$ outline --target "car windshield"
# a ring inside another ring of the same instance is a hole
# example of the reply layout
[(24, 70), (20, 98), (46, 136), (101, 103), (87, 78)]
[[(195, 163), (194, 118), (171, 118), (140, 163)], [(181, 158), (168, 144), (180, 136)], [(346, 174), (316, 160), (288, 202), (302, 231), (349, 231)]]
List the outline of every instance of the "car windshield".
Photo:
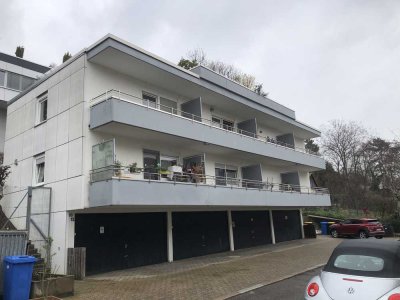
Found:
[(349, 270), (359, 271), (374, 272), (378, 272), (383, 270), (384, 266), (384, 260), (378, 257), (361, 255), (349, 255), (340, 255), (336, 258), (333, 265), (337, 268)]

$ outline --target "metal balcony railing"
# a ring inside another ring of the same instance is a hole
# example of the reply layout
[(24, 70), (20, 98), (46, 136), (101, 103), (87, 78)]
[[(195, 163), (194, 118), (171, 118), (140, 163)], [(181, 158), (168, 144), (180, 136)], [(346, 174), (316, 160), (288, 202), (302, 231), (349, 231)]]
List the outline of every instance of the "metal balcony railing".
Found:
[(124, 101), (137, 105), (142, 106), (175, 116), (175, 117), (188, 119), (194, 122), (220, 129), (232, 134), (236, 134), (266, 143), (271, 144), (277, 147), (281, 147), (308, 154), (320, 157), (319, 153), (311, 151), (307, 149), (288, 144), (278, 141), (274, 138), (246, 131), (239, 128), (219, 124), (208, 119), (171, 107), (152, 102), (147, 99), (142, 98), (122, 92), (118, 90), (111, 89), (100, 95), (90, 100), (90, 105), (93, 106), (106, 100), (111, 98), (115, 98)]
[(305, 186), (259, 181), (237, 178), (222, 177), (191, 173), (172, 173), (167, 171), (153, 172), (147, 172), (141, 168), (136, 168), (132, 171), (130, 167), (113, 166), (109, 166), (91, 171), (90, 177), (91, 183), (102, 181), (106, 181), (111, 179), (126, 180), (147, 181), (150, 183), (161, 183), (182, 184), (201, 185), (215, 187), (240, 188), (243, 189), (254, 189), (273, 192), (282, 192), (308, 194), (329, 194), (329, 189), (320, 187), (313, 188)]

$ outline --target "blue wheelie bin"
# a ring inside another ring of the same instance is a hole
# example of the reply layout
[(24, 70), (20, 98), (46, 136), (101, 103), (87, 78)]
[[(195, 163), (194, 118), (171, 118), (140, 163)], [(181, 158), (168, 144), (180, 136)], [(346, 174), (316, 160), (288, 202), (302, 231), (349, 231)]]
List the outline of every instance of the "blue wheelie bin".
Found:
[(4, 276), (3, 289), (3, 300), (25, 300), (29, 299), (33, 268), (34, 263), (36, 262), (36, 258), (29, 256), (7, 256), (4, 258), (3, 271)]
[(324, 235), (328, 235), (328, 222), (320, 222), (321, 226), (321, 234)]

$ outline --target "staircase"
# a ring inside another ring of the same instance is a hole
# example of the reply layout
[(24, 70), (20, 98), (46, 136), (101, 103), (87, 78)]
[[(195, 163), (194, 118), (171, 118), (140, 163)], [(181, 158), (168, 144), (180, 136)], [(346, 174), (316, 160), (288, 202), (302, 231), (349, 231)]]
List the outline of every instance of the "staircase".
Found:
[[(35, 264), (34, 263), (33, 276), (33, 280), (37, 280), (40, 279), (40, 275), (44, 272), (48, 273), (50, 272), (49, 268), (46, 267), (46, 263), (44, 259), (38, 250), (31, 241), (28, 241), (26, 252), (26, 255), (32, 256), (36, 258), (37, 260)], [(16, 228), (3, 212), (0, 204), (0, 231), (6, 223), (4, 230), (17, 230)]]
[(46, 266), (46, 263), (44, 258), (42, 258), (41, 254), (31, 241), (28, 241), (27, 250), (27, 255), (35, 257), (37, 260), (34, 265), (32, 279), (35, 280), (40, 280), (42, 274), (44, 273), (49, 274), (51, 270)]

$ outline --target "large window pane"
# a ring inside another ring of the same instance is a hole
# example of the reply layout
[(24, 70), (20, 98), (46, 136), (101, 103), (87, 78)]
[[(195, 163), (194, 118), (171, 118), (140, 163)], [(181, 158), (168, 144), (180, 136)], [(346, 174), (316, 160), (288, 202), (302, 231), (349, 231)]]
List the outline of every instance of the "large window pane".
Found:
[(12, 89), (19, 90), (20, 90), (20, 85), (21, 75), (9, 72), (7, 72), (7, 87)]
[(5, 84), (5, 72), (0, 70), (0, 86), (4, 86)]
[(149, 94), (145, 93), (144, 92), (142, 96), (143, 100), (143, 104), (150, 107), (156, 108), (157, 104), (157, 97), (154, 95)]
[(160, 110), (175, 114), (177, 114), (177, 102), (164, 98), (160, 98)]
[(33, 78), (27, 77), (26, 76), (22, 76), (22, 80), (21, 85), (22, 91), (25, 90), (32, 85), (35, 81)]

